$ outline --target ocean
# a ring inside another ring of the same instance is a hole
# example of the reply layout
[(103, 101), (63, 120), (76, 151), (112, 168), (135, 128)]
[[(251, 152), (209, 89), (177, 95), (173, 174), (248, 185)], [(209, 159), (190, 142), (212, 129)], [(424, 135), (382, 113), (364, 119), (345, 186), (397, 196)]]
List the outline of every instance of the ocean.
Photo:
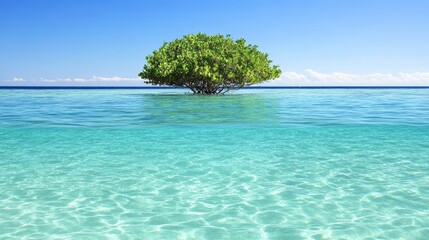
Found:
[(0, 239), (258, 239), (429, 239), (429, 88), (278, 88), (244, 89), (222, 96), (196, 96), (183, 89), (0, 89)]

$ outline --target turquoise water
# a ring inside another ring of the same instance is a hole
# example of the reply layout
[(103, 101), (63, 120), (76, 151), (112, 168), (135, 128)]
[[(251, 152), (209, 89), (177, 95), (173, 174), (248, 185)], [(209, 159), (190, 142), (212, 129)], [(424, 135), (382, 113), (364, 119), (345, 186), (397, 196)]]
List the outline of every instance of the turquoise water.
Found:
[(0, 90), (0, 239), (429, 239), (429, 89), (251, 89), (224, 96), (200, 96), (186, 95), (184, 90)]

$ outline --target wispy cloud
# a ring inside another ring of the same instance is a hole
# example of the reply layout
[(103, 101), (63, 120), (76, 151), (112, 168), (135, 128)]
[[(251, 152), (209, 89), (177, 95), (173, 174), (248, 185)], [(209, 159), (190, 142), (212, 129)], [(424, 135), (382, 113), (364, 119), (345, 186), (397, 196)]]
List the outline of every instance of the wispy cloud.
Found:
[(41, 78), (37, 79), (25, 80), (21, 78), (23, 81), (34, 82), (56, 83), (68, 83), (73, 82), (77, 83), (94, 82), (110, 82), (131, 81), (143, 81), (143, 80), (139, 78), (121, 77), (116, 76), (110, 77), (106, 77), (94, 76), (90, 78), (53, 78), (55, 79)]
[(15, 82), (22, 82), (26, 81), (22, 78), (13, 77), (15, 78), (12, 79), (8, 81)]
[(87, 78), (81, 78), (77, 77), (73, 78), (43, 78), (27, 79), (20, 77), (15, 77), (11, 79), (4, 80), (0, 80), (0, 85), (10, 85), (33, 86), (51, 86), (49, 85), (56, 86), (54, 85), (61, 86), (80, 86), (84, 85), (93, 86), (110, 86), (108, 85), (117, 86), (121, 86), (136, 85), (134, 86), (144, 85), (144, 80), (140, 78), (136, 77), (121, 77), (117, 76), (109, 77), (95, 76)]
[[(311, 69), (307, 69), (302, 72), (283, 72), (280, 78), (260, 84), (264, 86), (429, 86), (429, 72), (397, 73), (396, 74), (390, 73), (353, 74), (340, 72), (326, 73), (319, 72)], [(27, 79), (17, 77), (4, 81), (10, 84), (47, 85), (51, 84), (54, 85), (68, 84), (75, 85), (83, 85), (87, 84), (94, 85), (118, 85), (122, 84), (145, 85), (143, 80), (137, 77), (123, 77), (115, 76), (111, 77), (93, 76), (89, 78), (49, 78)]]
[(133, 78), (121, 77), (116, 76), (110, 77), (104, 77), (94, 76), (89, 80), (98, 81), (144, 81), (141, 78), (137, 77)]
[(267, 82), (261, 85), (280, 86), (429, 86), (429, 72), (399, 73), (395, 74), (391, 73), (381, 73), (359, 74), (341, 73), (343, 72), (323, 73), (310, 69), (306, 69), (303, 73), (295, 72), (286, 72), (282, 73), (281, 77), (272, 81)]

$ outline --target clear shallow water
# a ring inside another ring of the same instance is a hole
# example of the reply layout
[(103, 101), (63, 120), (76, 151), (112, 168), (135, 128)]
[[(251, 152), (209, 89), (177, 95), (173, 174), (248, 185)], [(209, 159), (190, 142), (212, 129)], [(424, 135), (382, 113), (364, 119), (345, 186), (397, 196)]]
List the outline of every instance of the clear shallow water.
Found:
[(428, 239), (429, 233), (429, 89), (260, 89), (239, 91), (232, 95), (218, 97), (184, 95), (184, 90), (0, 90), (0, 239)]

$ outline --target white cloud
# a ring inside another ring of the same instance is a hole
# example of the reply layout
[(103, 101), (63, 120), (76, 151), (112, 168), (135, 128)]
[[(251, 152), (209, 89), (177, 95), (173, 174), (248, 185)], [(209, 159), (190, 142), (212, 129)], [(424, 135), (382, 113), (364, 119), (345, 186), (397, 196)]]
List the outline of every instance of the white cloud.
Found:
[(22, 78), (19, 78), (15, 77), (9, 81), (14, 82), (21, 82), (26, 81)]
[(104, 77), (94, 76), (90, 79), (96, 81), (143, 81), (142, 79), (137, 77), (135, 78), (117, 77), (119, 76), (108, 77)]
[(97, 82), (113, 82), (128, 81), (126, 82), (133, 81), (139, 81), (143, 82), (144, 81), (140, 78), (136, 77), (137, 78), (123, 77), (114, 76), (112, 77), (106, 77), (94, 76), (90, 78), (52, 78), (54, 79), (48, 78), (30, 79), (26, 79), (14, 77), (13, 79), (7, 80), (5, 81), (8, 82), (21, 82), (36, 83), (40, 82), (49, 83), (76, 83)]
[(323, 73), (310, 69), (306, 69), (303, 73), (291, 72), (285, 72), (277, 79), (261, 84), (263, 86), (429, 86), (429, 72), (400, 73), (396, 74), (388, 73), (353, 74), (339, 72), (327, 73)]
[(106, 77), (94, 76), (90, 78), (68, 78), (48, 79), (43, 79), (43, 81), (50, 82), (75, 82), (79, 83), (92, 82), (111, 82), (130, 81), (143, 81), (142, 79), (138, 78), (131, 78), (114, 76), (112, 77)]
[[(261, 86), (429, 86), (429, 72), (399, 73), (395, 74), (391, 73), (350, 74), (350, 73), (335, 72), (331, 73), (323, 73), (311, 69), (307, 69), (302, 72), (283, 72), (281, 76), (277, 79), (263, 83)], [(50, 79), (46, 78), (32, 79), (25, 79), (18, 77), (8, 80), (6, 82), (18, 84), (25, 83), (23, 84), (34, 85), (42, 84), (46, 85), (50, 84), (54, 85), (57, 84), (86, 85), (84, 84), (95, 85), (107, 85), (111, 84), (120, 86), (122, 84), (141, 85), (145, 85), (143, 79), (136, 77), (121, 77), (117, 76), (109, 77), (93, 76), (89, 78), (58, 78)]]

